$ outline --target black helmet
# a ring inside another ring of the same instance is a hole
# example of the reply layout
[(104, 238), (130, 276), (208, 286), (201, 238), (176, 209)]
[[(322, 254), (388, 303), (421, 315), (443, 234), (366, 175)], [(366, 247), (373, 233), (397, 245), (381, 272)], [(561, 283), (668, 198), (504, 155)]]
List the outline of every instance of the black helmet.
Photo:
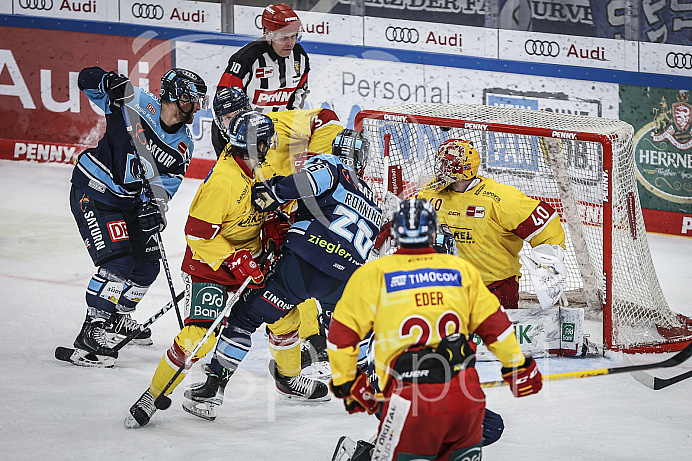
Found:
[(430, 245), (433, 241), (437, 227), (437, 218), (436, 213), (432, 205), (425, 199), (411, 198), (403, 201), (399, 204), (399, 208), (394, 214), (391, 224), (391, 234), (401, 247), (412, 246), (419, 246)]
[(201, 109), (206, 109), (208, 105), (207, 87), (203, 79), (197, 74), (188, 70), (179, 68), (175, 68), (166, 72), (162, 78), (161, 83), (161, 91), (160, 96), (161, 100), (176, 102), (180, 110), (185, 113), (190, 113), (185, 111), (181, 108), (180, 103), (195, 103), (199, 101)]
[(342, 129), (336, 136), (332, 144), (332, 154), (340, 158), (342, 162), (352, 168), (361, 176), (367, 164), (369, 156), (369, 140), (363, 132), (349, 129)]
[(230, 145), (246, 150), (251, 153), (256, 150), (260, 163), (263, 162), (266, 155), (266, 150), (262, 152), (257, 147), (261, 142), (266, 144), (267, 150), (272, 148), (276, 143), (276, 135), (273, 121), (267, 116), (251, 110), (245, 110), (235, 115), (231, 121), (228, 132)]
[(214, 119), (218, 127), (223, 134), (227, 134), (227, 130), (223, 122), (223, 116), (229, 114), (242, 110), (251, 108), (249, 99), (245, 93), (240, 88), (234, 87), (218, 87), (213, 102)]

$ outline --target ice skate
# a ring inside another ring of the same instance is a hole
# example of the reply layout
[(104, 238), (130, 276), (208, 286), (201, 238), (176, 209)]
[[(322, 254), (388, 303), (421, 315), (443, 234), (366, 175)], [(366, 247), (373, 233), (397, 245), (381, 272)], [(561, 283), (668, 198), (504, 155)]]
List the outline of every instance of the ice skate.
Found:
[[(110, 347), (114, 347), (132, 332), (140, 329), (141, 325), (137, 321), (133, 319), (129, 313), (115, 313), (111, 318), (108, 326), (106, 329), (107, 337)], [(148, 327), (141, 331), (141, 333), (131, 340), (129, 344), (133, 344), (145, 346), (149, 346), (153, 344), (151, 337), (151, 331)]]
[(301, 366), (304, 371), (302, 373), (303, 375), (314, 379), (327, 380), (331, 378), (331, 368), (329, 362), (326, 344), (326, 338), (320, 334), (316, 334), (307, 338), (301, 346)]
[(203, 384), (202, 382), (193, 384), (187, 388), (184, 394), (185, 399), (182, 404), (184, 410), (191, 414), (210, 421), (214, 421), (217, 415), (216, 408), (222, 404), (225, 388), (232, 374), (228, 370), (224, 369), (220, 375), (213, 372), (205, 365), (205, 373), (207, 373), (207, 380)]
[(108, 324), (105, 319), (97, 317), (93, 318), (87, 317), (78, 336), (74, 342), (74, 351), (67, 360), (76, 365), (88, 367), (100, 367), (109, 368), (114, 366), (115, 360), (118, 355), (117, 351), (112, 350), (107, 340), (106, 328)]
[(129, 410), (130, 414), (126, 418), (124, 423), (126, 428), (136, 428), (144, 426), (149, 423), (152, 416), (155, 412), (156, 408), (154, 404), (155, 398), (148, 388)]
[(302, 375), (298, 375), (293, 377), (287, 377), (279, 373), (275, 361), (271, 360), (269, 364), (269, 368), (270, 372), (274, 378), (277, 390), (281, 398), (289, 400), (295, 400), (310, 403), (317, 403), (331, 400), (330, 399), (328, 388), (325, 384), (317, 380)]

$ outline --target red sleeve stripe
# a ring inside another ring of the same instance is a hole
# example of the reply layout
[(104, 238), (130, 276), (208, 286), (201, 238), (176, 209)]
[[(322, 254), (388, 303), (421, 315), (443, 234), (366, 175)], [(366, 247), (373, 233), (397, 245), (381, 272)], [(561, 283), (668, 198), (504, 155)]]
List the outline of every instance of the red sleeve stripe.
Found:
[(335, 319), (331, 319), (328, 336), (329, 348), (333, 350), (335, 349), (351, 347), (357, 347), (361, 339), (355, 331), (339, 322)]
[(221, 228), (221, 224), (214, 224), (189, 216), (185, 228), (185, 235), (192, 240), (211, 240), (217, 235)]
[(474, 333), (478, 334), (486, 345), (491, 344), (497, 341), (501, 341), (507, 337), (508, 331), (513, 332), (513, 325), (505, 313), (500, 309), (499, 309), (483, 321), (476, 329)]
[(221, 78), (219, 82), (218, 87), (229, 87), (229, 88), (234, 86), (243, 89), (243, 83), (241, 79), (236, 76), (232, 75), (228, 73), (224, 73)]
[[(518, 236), (524, 240), (529, 240), (539, 233), (547, 226), (549, 222), (558, 217), (558, 215), (555, 209), (544, 201), (540, 201), (532, 212), (513, 232)], [(549, 216), (546, 219), (545, 216)]]

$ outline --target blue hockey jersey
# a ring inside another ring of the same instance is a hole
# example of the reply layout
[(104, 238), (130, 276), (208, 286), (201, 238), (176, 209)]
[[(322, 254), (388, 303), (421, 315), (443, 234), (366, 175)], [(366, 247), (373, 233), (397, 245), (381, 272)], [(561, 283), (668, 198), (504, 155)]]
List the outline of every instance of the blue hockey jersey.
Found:
[(268, 182), (276, 196), (283, 201), (299, 199), (294, 223), (289, 230), (283, 245), (323, 272), (340, 280), (347, 280), (353, 272), (365, 262), (372, 248), (382, 222), (382, 213), (371, 189), (359, 178), (353, 170), (340, 161), (339, 157), (329, 154), (314, 156), (305, 164), (301, 171), (287, 177), (275, 177)]
[[(138, 168), (120, 107), (113, 105), (102, 88), (102, 81), (107, 72), (97, 67), (82, 69), (78, 79), (79, 87), (91, 101), (104, 111), (106, 119), (106, 131), (96, 147), (87, 149), (80, 154), (72, 176), (72, 184), (95, 200), (123, 209), (136, 209), (144, 200), (143, 184), (138, 175)], [(142, 161), (146, 176), (156, 197), (167, 201), (175, 194), (183, 178), (191, 159), (194, 145), (189, 128), (184, 125), (172, 135), (162, 129), (160, 120), (161, 102), (159, 98), (144, 90), (134, 86), (134, 98), (126, 104), (132, 109), (130, 113), (137, 112), (139, 117), (130, 116), (137, 141), (144, 147)]]

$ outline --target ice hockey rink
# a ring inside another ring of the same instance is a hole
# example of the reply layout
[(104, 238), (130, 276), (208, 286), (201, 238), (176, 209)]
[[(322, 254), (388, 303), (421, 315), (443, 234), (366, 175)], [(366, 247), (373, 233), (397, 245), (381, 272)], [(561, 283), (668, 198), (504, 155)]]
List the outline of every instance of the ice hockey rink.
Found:
[[(140, 460), (330, 460), (339, 436), (369, 439), (378, 428), (375, 416), (347, 415), (338, 399), (318, 405), (294, 404), (279, 399), (267, 369), (269, 354), (263, 332), (255, 332), (253, 348), (227, 387), (225, 401), (215, 422), (204, 421), (184, 412), (180, 406), (183, 386), (205, 378), (197, 365), (174, 393), (171, 409), (157, 412), (148, 427), (126, 430), (122, 424), (130, 406), (148, 386), (160, 358), (179, 330), (175, 313), (170, 311), (152, 326), (154, 346), (126, 346), (113, 369), (85, 369), (54, 359), (55, 346), (71, 346), (85, 316), (84, 288), (94, 271), (67, 204), (72, 167), (66, 165), (0, 161), (0, 349), (2, 353), (2, 372), (0, 376), (0, 458), (7, 460)], [(484, 460), (653, 460), (687, 460), (692, 452), (692, 378), (656, 392), (639, 383), (628, 374), (545, 383), (540, 394), (516, 400), (507, 387), (486, 390), (488, 408), (502, 415), (506, 428), (502, 439), (483, 450)], [(658, 276), (671, 309), (691, 316), (692, 238), (650, 234), (648, 238)], [(201, 181), (187, 178), (171, 203), (163, 239), (177, 292), (184, 288), (178, 271), (185, 246), (183, 229), (189, 205)], [(623, 355), (609, 352), (604, 358), (539, 359), (542, 374), (621, 365)], [(163, 270), (136, 312), (135, 319), (144, 321), (171, 299)], [(500, 379), (499, 363), (479, 364), (482, 381)], [(692, 369), (692, 360), (675, 369), (651, 371), (658, 376), (667, 377)], [(662, 360), (666, 354), (631, 357), (637, 363)]]

